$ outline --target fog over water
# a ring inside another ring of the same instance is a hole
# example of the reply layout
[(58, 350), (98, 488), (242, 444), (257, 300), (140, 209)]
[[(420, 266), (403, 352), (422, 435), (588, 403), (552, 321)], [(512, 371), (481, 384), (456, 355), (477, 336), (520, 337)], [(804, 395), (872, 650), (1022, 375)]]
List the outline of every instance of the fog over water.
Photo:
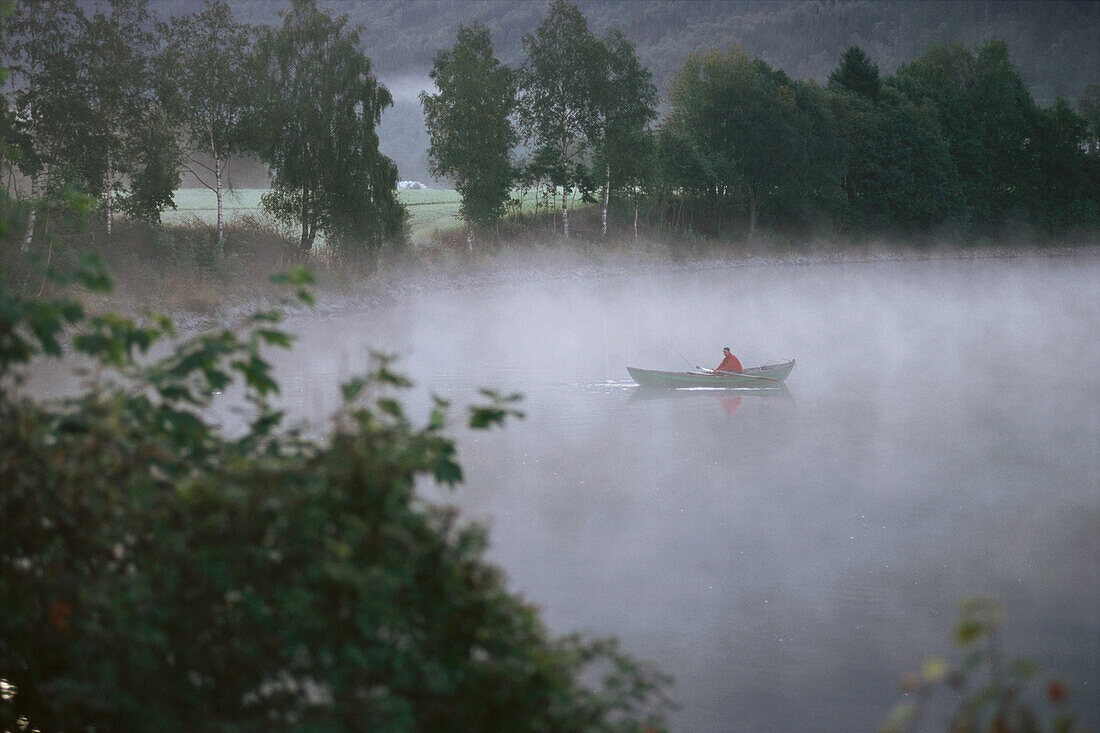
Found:
[[(487, 434), (455, 429), (467, 482), (445, 498), (491, 529), (490, 559), (505, 569), (513, 587), (540, 606), (552, 630), (619, 636), (630, 654), (652, 661), (676, 677), (674, 730), (874, 730), (900, 696), (898, 679), (933, 654), (949, 654), (960, 601), (975, 594), (993, 594), (1007, 605), (1006, 653), (1032, 655), (1068, 681), (1075, 709), (1093, 726), (1100, 720), (1100, 347), (1100, 258), (1089, 256), (669, 268), (664, 271), (523, 279), (509, 284), (420, 288), (369, 310), (290, 320), (301, 341), (278, 366), (292, 412), (320, 421), (336, 406), (336, 383), (365, 366), (371, 348), (402, 354), (399, 367), (418, 383), (408, 402), (412, 416), (426, 415), (429, 391), (463, 405), (476, 400), (478, 385), (523, 392), (526, 419)], [(673, 347), (695, 364), (716, 365), (728, 344), (746, 366), (795, 358), (799, 362), (781, 395), (703, 391), (652, 393), (633, 386), (624, 366), (677, 370), (687, 366)]]
[[(1072, 707), (1091, 730), (1100, 724), (1100, 258), (1095, 248), (1063, 256), (745, 265), (720, 264), (600, 269), (576, 265), (551, 276), (532, 267), (443, 284), (399, 279), (376, 304), (299, 312), (284, 324), (299, 337), (293, 352), (272, 354), (289, 415), (323, 425), (338, 405), (338, 383), (367, 369), (372, 349), (400, 354), (397, 368), (416, 381), (404, 402), (414, 420), (426, 419), (432, 393), (450, 399), (465, 482), (452, 493), (425, 483), (424, 496), (455, 504), (490, 529), (489, 559), (505, 570), (512, 588), (540, 606), (552, 632), (619, 636), (625, 650), (675, 676), (673, 731), (873, 731), (901, 697), (899, 679), (932, 655), (953, 655), (951, 636), (961, 600), (980, 593), (997, 597), (1006, 605), (1005, 655), (1033, 657), (1068, 683)], [(727, 344), (746, 366), (798, 359), (785, 391), (646, 391), (631, 383), (624, 366), (679, 370), (693, 364), (714, 367)], [(479, 386), (524, 393), (525, 419), (486, 433), (460, 428), (462, 407), (477, 400)], [(242, 419), (223, 403), (216, 415), (231, 432)]]

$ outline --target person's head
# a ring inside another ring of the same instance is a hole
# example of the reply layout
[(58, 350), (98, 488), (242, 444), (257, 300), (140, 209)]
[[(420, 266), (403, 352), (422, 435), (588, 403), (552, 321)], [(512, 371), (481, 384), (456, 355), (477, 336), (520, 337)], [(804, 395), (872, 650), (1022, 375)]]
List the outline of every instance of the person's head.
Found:
[(727, 355), (731, 353), (730, 347), (727, 346), (723, 348), (723, 353), (727, 354)]

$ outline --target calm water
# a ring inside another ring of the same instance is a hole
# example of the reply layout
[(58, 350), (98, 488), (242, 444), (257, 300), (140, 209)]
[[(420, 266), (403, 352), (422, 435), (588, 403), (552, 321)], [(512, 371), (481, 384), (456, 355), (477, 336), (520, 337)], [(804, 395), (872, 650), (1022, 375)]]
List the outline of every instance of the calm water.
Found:
[[(288, 324), (302, 336), (295, 352), (277, 360), (286, 403), (295, 415), (321, 421), (336, 405), (337, 382), (364, 368), (371, 348), (400, 353), (399, 366), (418, 383), (407, 402), (413, 415), (426, 415), (430, 391), (463, 405), (476, 400), (478, 385), (524, 392), (527, 418), (489, 434), (455, 430), (468, 481), (447, 498), (491, 530), (490, 559), (505, 569), (513, 587), (541, 606), (552, 630), (619, 636), (626, 650), (676, 676), (674, 731), (871, 731), (899, 699), (898, 679), (932, 654), (947, 654), (960, 600), (979, 593), (1001, 598), (1007, 609), (1006, 653), (1033, 656), (1068, 681), (1073, 706), (1093, 729), (1100, 722), (1100, 259), (1094, 255), (969, 261), (702, 267), (647, 274), (529, 279), (509, 285), (416, 288), (371, 311), (297, 317)], [(747, 366), (796, 358), (798, 365), (779, 396), (716, 392), (646, 393), (628, 382), (625, 365), (675, 370), (686, 366), (675, 350), (705, 367), (716, 365), (726, 344)]]

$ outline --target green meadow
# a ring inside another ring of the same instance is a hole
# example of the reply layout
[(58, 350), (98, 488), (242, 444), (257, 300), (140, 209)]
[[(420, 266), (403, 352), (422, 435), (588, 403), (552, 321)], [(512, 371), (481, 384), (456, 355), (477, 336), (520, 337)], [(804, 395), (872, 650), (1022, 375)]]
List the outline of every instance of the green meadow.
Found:
[[(413, 241), (426, 241), (435, 233), (459, 227), (458, 215), (460, 198), (456, 191), (445, 189), (409, 189), (398, 192), (398, 198), (408, 208), (410, 232)], [(216, 225), (217, 213), (215, 192), (205, 188), (188, 188), (175, 191), (176, 210), (166, 210), (161, 217), (166, 224), (184, 224), (199, 221), (211, 225)], [(250, 188), (238, 188), (223, 194), (224, 217), (227, 223), (241, 220), (248, 217), (263, 219), (265, 215), (261, 207), (261, 197), (268, 189)]]

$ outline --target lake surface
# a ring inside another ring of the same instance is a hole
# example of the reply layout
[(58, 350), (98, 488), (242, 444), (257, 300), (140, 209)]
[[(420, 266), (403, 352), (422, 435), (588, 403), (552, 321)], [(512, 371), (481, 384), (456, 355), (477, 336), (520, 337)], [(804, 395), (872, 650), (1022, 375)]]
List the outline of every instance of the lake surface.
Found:
[[(1050, 257), (688, 267), (597, 275), (524, 278), (519, 283), (411, 288), (381, 307), (290, 320), (301, 341), (291, 355), (277, 358), (286, 402), (295, 415), (321, 421), (336, 405), (336, 383), (365, 368), (371, 348), (401, 354), (400, 368), (418, 383), (407, 401), (412, 415), (427, 415), (429, 392), (463, 405), (476, 400), (479, 385), (523, 392), (526, 419), (486, 434), (455, 429), (467, 481), (445, 499), (490, 528), (490, 559), (504, 568), (513, 587), (540, 606), (552, 631), (618, 635), (627, 651), (676, 677), (674, 731), (872, 731), (901, 697), (898, 679), (933, 654), (956, 658), (950, 640), (961, 600), (981, 593), (999, 598), (1008, 610), (1003, 642), (1008, 656), (1030, 654), (1068, 683), (1072, 708), (1093, 728), (1100, 723), (1100, 260), (1092, 254)], [(690, 364), (717, 365), (727, 344), (746, 366), (798, 359), (781, 395), (703, 391), (661, 394), (641, 391), (628, 381), (625, 365), (677, 370)]]

